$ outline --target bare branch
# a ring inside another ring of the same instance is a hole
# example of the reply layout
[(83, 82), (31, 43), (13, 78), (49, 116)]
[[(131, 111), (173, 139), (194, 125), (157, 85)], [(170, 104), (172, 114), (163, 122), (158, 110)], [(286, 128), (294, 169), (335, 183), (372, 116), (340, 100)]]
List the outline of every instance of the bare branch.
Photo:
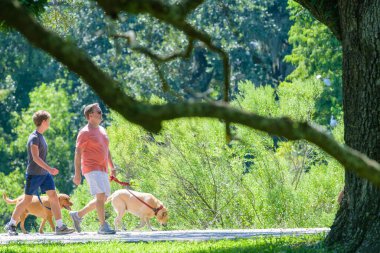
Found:
[[(212, 42), (212, 38), (207, 34), (196, 29), (184, 20), (188, 13), (204, 1), (199, 0), (193, 1), (195, 2), (190, 4), (191, 0), (182, 1), (182, 4), (176, 5), (167, 5), (158, 0), (151, 0), (141, 1), (137, 0), (133, 1), (115, 0), (96, 0), (107, 14), (116, 17), (119, 12), (124, 11), (135, 14), (140, 13), (147, 13), (166, 23), (170, 24), (185, 33), (188, 37), (202, 41), (210, 50), (219, 54), (223, 62), (224, 88), (223, 99), (227, 104), (229, 100), (230, 80), (230, 74), (231, 68), (228, 54), (223, 49), (218, 47)], [(226, 138), (228, 143), (232, 139), (229, 121), (226, 124)]]
[(188, 38), (189, 42), (187, 47), (185, 51), (180, 52), (176, 52), (169, 55), (159, 55), (147, 48), (139, 45), (136, 45), (136, 43), (131, 43), (130, 35), (128, 34), (116, 34), (112, 36), (115, 38), (122, 38), (127, 39), (128, 43), (129, 44), (130, 44), (132, 50), (136, 51), (143, 54), (156, 61), (161, 63), (165, 63), (174, 60), (178, 58), (189, 58), (194, 47), (194, 41), (192, 38)]
[[(126, 39), (128, 44), (130, 45), (131, 49), (145, 55), (150, 58), (156, 70), (160, 80), (162, 84), (162, 88), (165, 93), (170, 91), (169, 85), (165, 77), (163, 72), (160, 67), (159, 63), (164, 63), (175, 60), (177, 58), (188, 58), (193, 50), (194, 42), (190, 37), (189, 42), (186, 50), (182, 52), (177, 52), (170, 55), (165, 56), (159, 55), (147, 48), (136, 44), (134, 32), (130, 31), (125, 34), (116, 34), (111, 37), (118, 38), (122, 38)], [(182, 100), (178, 95), (173, 92), (170, 93), (180, 100)]]
[(126, 119), (143, 127), (149, 131), (156, 132), (160, 131), (162, 121), (186, 117), (200, 117), (215, 118), (243, 125), (278, 136), (283, 136), (291, 140), (305, 139), (321, 148), (340, 162), (347, 169), (377, 185), (380, 186), (380, 164), (355, 150), (340, 144), (324, 133), (304, 122), (295, 122), (287, 118), (270, 118), (261, 116), (230, 107), (224, 103), (186, 103), (159, 105), (150, 105), (139, 102), (128, 96), (123, 92), (118, 83), (97, 67), (83, 51), (70, 42), (64, 40), (55, 34), (44, 29), (24, 10), (12, 0), (1, 0), (0, 5), (0, 21), (4, 21), (7, 25), (15, 28), (22, 34), (34, 45), (50, 54), (84, 79), (110, 108), (118, 112)]

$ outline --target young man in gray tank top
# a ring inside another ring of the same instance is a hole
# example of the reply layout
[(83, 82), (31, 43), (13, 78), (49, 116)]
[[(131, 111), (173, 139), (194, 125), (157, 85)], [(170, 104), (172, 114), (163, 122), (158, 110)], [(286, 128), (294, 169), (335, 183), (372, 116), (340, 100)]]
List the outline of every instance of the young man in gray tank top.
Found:
[(43, 134), (50, 127), (50, 114), (45, 111), (37, 111), (33, 116), (33, 120), (36, 127), (36, 130), (31, 133), (28, 139), (27, 145), (28, 157), (28, 162), (26, 174), (25, 192), (25, 196), (23, 200), (17, 204), (10, 220), (5, 227), (9, 234), (10, 235), (17, 235), (16, 226), (20, 216), (32, 201), (33, 195), (37, 195), (40, 188), (42, 193), (46, 193), (49, 199), (51, 210), (56, 221), (56, 225), (55, 233), (59, 235), (72, 233), (75, 229), (68, 228), (62, 221), (62, 217), (54, 182), (52, 175), (56, 175), (60, 172), (55, 168), (50, 167), (46, 162), (46, 159), (48, 147)]

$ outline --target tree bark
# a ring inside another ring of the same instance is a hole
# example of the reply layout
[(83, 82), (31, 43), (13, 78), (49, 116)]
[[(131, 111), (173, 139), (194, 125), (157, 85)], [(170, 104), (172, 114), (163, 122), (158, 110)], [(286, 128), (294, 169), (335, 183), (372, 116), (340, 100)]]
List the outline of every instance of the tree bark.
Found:
[[(350, 1), (343, 0), (339, 2), (339, 11), (342, 35), (343, 61), (343, 86), (345, 139), (346, 145), (363, 153), (373, 160), (380, 161), (380, 42), (380, 0), (354, 0)], [(346, 167), (344, 197), (330, 232), (326, 239), (327, 245), (343, 245), (346, 252), (380, 252), (380, 189), (364, 179), (358, 177)]]

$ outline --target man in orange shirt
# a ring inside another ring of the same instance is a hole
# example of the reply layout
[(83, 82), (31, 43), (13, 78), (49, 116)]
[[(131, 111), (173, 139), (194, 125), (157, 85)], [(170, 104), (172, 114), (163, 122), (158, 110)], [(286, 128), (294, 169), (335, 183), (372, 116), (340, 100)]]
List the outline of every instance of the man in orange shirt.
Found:
[(100, 234), (116, 234), (115, 230), (111, 229), (109, 225), (105, 220), (105, 202), (110, 193), (110, 183), (108, 177), (108, 166), (111, 166), (111, 175), (116, 177), (116, 171), (113, 165), (109, 149), (109, 140), (105, 130), (100, 124), (102, 120), (102, 112), (97, 102), (86, 106), (84, 110), (84, 114), (88, 122), (89, 123), (79, 131), (77, 138), (75, 156), (75, 174), (73, 180), (76, 185), (79, 185), (81, 181), (81, 171), (84, 176), (89, 186), (91, 195), (96, 196), (84, 208), (78, 211), (70, 212), (70, 215), (73, 220), (75, 228), (79, 233), (81, 231), (80, 224), (83, 218), (87, 213), (96, 209), (98, 214), (100, 225), (98, 232)]

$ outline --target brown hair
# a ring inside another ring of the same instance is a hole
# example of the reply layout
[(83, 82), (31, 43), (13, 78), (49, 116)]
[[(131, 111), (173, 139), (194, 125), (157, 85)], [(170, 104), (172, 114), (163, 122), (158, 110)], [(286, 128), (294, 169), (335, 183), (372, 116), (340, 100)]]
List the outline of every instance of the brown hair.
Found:
[(40, 110), (34, 113), (32, 118), (33, 118), (34, 123), (38, 128), (41, 125), (44, 120), (46, 120), (50, 119), (51, 116), (49, 112), (42, 110)]
[(90, 114), (93, 112), (93, 107), (95, 106), (99, 106), (99, 104), (97, 103), (92, 103), (94, 104), (90, 104), (86, 106), (85, 105), (84, 111), (84, 115), (86, 119), (88, 119)]

